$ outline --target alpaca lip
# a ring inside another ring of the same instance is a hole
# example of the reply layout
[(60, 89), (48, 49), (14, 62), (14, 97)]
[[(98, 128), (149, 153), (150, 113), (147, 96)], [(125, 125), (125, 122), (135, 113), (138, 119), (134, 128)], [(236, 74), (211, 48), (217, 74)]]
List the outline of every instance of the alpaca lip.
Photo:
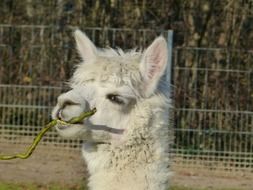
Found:
[(103, 125), (93, 125), (89, 128), (92, 130), (99, 130), (109, 132), (115, 134), (123, 134), (125, 130), (123, 129), (119, 129), (110, 127)]
[[(119, 135), (123, 134), (125, 130), (123, 129), (119, 129), (110, 127), (103, 125), (93, 125), (88, 129), (93, 130), (97, 130), (104, 131), (114, 134), (119, 134)], [(58, 126), (58, 129), (63, 130), (67, 129), (71, 127), (71, 125), (76, 125), (74, 126), (79, 125), (80, 127), (84, 126), (84, 123), (80, 122), (81, 123), (70, 124), (62, 125)]]
[(59, 130), (64, 130), (68, 128), (69, 128), (70, 125), (61, 125), (59, 126), (60, 125), (57, 126)]

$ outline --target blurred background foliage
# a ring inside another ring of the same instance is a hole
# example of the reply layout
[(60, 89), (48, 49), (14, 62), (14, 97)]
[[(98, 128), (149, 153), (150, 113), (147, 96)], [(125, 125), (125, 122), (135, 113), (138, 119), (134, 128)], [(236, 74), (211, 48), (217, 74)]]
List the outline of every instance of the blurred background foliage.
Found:
[(216, 47), (243, 48), (251, 49), (252, 45), (253, 33), (252, 34), (253, 20), (252, 16), (253, 10), (253, 4), (251, 0), (192, 0), (158, 0), (154, 1), (144, 0), (132, 0), (128, 1), (118, 0), (25, 0), (21, 1), (17, 0), (0, 0), (0, 20), (1, 24), (6, 24), (19, 25), (23, 24), (34, 25), (57, 25), (60, 31), (67, 25), (79, 26), (98, 27), (124, 28), (139, 29), (147, 28), (150, 29), (164, 29), (162, 30), (173, 29), (176, 33), (176, 44), (181, 46)]
[[(48, 84), (53, 81), (51, 76), (44, 70), (50, 70), (52, 66), (44, 67), (45, 63), (51, 62), (55, 63), (60, 62), (58, 65), (54, 65), (57, 75), (58, 81), (65, 80), (70, 77), (71, 64), (76, 58), (75, 52), (70, 49), (74, 47), (73, 42), (71, 26), (83, 29), (90, 27), (131, 29), (130, 34), (133, 30), (148, 29), (157, 30), (161, 31), (170, 29), (174, 30), (174, 47), (189, 47), (224, 48), (228, 50), (237, 49), (251, 51), (253, 47), (253, 4), (251, 0), (226, 0), (222, 1), (216, 0), (159, 0), (155, 1), (141, 0), (133, 0), (129, 1), (117, 0), (25, 0), (21, 1), (17, 0), (1, 0), (0, 3), (0, 51), (0, 61), (4, 62), (0, 67), (0, 83), (9, 83), (9, 81), (27, 84), (35, 83), (34, 77), (44, 84)], [(117, 46), (131, 48), (140, 45), (124, 34), (124, 37), (118, 37), (115, 41)], [(96, 33), (92, 40), (99, 46), (112, 45), (104, 40), (107, 38)], [(248, 59), (249, 54), (241, 54), (231, 55), (233, 60), (230, 64), (237, 66), (238, 60)], [(187, 54), (187, 66), (193, 67), (197, 62), (199, 58)], [(218, 52), (214, 54), (216, 60), (226, 61), (226, 52)], [(30, 64), (31, 60), (38, 63), (31, 68)], [(147, 39), (150, 41), (156, 36), (154, 34)], [(252, 63), (246, 68), (252, 70)], [(139, 33), (137, 37), (141, 39), (143, 35)], [(13, 65), (5, 64), (12, 61)], [(38, 76), (44, 71), (43, 77)], [(238, 66), (244, 67), (245, 63)], [(63, 56), (64, 59), (58, 59)]]

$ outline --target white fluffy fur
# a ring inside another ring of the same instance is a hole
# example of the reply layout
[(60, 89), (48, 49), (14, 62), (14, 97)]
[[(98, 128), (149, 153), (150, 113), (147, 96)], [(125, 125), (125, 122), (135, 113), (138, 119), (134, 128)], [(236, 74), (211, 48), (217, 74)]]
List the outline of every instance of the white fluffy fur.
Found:
[[(125, 53), (121, 50), (106, 49), (102, 50), (98, 50), (82, 31), (77, 30), (75, 36), (78, 50), (83, 61), (77, 68), (70, 82), (72, 90), (62, 95), (58, 98), (58, 103), (54, 109), (52, 114), (53, 118), (59, 117), (66, 120), (78, 115), (82, 112), (91, 108), (96, 107), (97, 111), (94, 115), (80, 124), (69, 126), (56, 126), (57, 130), (63, 137), (82, 138), (85, 142), (82, 151), (87, 164), (90, 175), (88, 185), (91, 190), (164, 190), (168, 189), (169, 172), (169, 112), (170, 102), (168, 88), (166, 87), (170, 84), (164, 85), (163, 76), (167, 62), (167, 44), (163, 37), (158, 37), (148, 48), (144, 53), (133, 51)], [(116, 95), (117, 101), (109, 100), (112, 95)]]

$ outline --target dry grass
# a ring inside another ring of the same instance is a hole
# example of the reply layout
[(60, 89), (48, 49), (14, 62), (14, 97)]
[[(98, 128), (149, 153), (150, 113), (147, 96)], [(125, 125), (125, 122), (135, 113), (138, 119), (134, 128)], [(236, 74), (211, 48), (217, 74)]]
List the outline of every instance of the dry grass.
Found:
[[(84, 190), (88, 189), (86, 187), (82, 185), (70, 186), (68, 187), (60, 185), (49, 185), (45, 186), (30, 184), (12, 184), (8, 183), (8, 184), (0, 182), (0, 190)], [(170, 190), (211, 190), (210, 188), (208, 188), (202, 189), (204, 188), (199, 189), (187, 187), (174, 186), (173, 188), (172, 186)], [(212, 190), (238, 190), (240, 189), (214, 189), (212, 188)]]

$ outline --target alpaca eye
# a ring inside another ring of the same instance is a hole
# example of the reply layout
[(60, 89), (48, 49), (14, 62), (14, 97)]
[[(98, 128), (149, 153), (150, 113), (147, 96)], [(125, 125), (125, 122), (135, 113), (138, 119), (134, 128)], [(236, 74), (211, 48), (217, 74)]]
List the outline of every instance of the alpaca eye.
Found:
[(113, 94), (109, 94), (106, 96), (108, 100), (109, 100), (113, 103), (115, 103), (120, 105), (124, 104), (124, 101), (119, 97), (121, 96)]

